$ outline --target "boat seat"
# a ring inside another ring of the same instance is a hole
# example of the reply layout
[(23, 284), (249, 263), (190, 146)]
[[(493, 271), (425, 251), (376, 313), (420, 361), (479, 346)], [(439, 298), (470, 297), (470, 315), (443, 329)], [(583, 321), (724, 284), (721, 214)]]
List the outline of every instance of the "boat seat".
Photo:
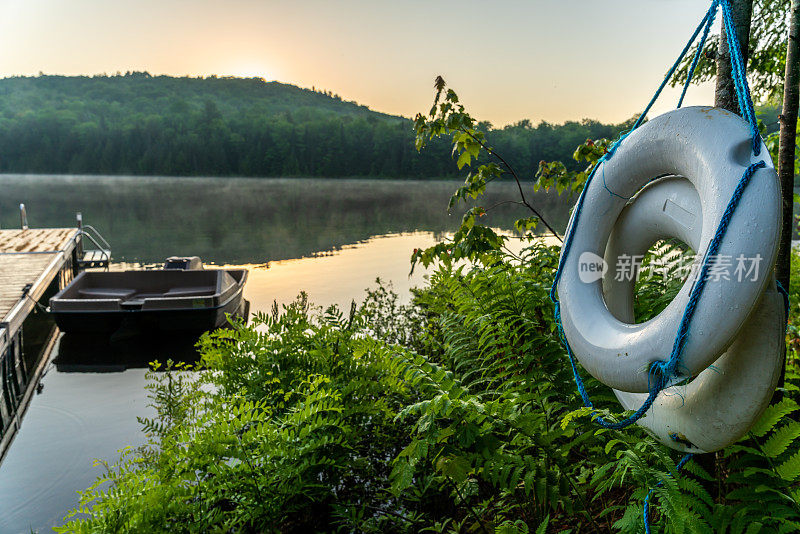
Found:
[(78, 291), (80, 297), (91, 299), (125, 299), (130, 297), (136, 292), (132, 289), (122, 288), (85, 288)]
[(199, 286), (197, 287), (181, 287), (170, 289), (164, 293), (164, 297), (178, 297), (201, 296), (211, 296), (215, 294), (215, 288), (210, 286)]
[(165, 296), (165, 293), (159, 292), (154, 292), (138, 292), (128, 300), (133, 301), (140, 301), (144, 299), (151, 298), (161, 298)]

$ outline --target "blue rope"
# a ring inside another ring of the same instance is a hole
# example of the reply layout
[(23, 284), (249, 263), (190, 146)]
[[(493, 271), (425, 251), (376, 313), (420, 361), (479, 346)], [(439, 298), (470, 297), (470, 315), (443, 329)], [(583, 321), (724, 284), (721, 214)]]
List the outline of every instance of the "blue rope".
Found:
[(643, 112), (639, 116), (631, 131), (637, 129), (642, 123), (650, 110), (657, 100), (666, 85), (672, 77), (682, 61), (684, 57), (705, 25), (712, 12), (716, 13), (718, 0), (713, 0), (711, 7), (703, 19), (697, 27), (684, 48), (681, 52), (678, 58), (669, 70), (661, 84), (658, 88)]
[(688, 71), (686, 81), (684, 84), (680, 98), (676, 107), (681, 108), (683, 102), (688, 89), (690, 85), (699, 60), (704, 48), (711, 28), (712, 27), (716, 17), (718, 0), (714, 0), (711, 7), (704, 18), (705, 26), (703, 33), (692, 62)]
[[(665, 361), (656, 361), (651, 364), (649, 371), (649, 394), (644, 404), (629, 417), (619, 422), (610, 422), (594, 412), (595, 420), (601, 427), (619, 430), (636, 423), (649, 409), (657, 396), (677, 373), (680, 363), (680, 358), (689, 334), (689, 327), (698, 303), (706, 284), (708, 274), (742, 194), (757, 169), (762, 167), (766, 164), (762, 161), (751, 165), (747, 168), (735, 190), (721, 219), (714, 237), (711, 241), (705, 254), (700, 272), (693, 284), (688, 302), (680, 323), (669, 359)], [(578, 226), (586, 193), (599, 168), (611, 157), (628, 134), (624, 134), (597, 163), (590, 174), (579, 197), (573, 217), (566, 236), (559, 264), (550, 293), (550, 298), (554, 305), (554, 314), (559, 336), (567, 351), (578, 391), (586, 407), (594, 408), (578, 370), (577, 360), (566, 338), (561, 320), (560, 303), (557, 298), (557, 287), (573, 242), (574, 230)], [(731, 22), (731, 18), (728, 0), (713, 0), (712, 5), (681, 54), (681, 59), (703, 28), (708, 28), (719, 4), (723, 5), (723, 15), (726, 23)], [(746, 109), (747, 100), (740, 97), (749, 91), (745, 81), (744, 87), (739, 81), (741, 72), (739, 66), (733, 66), (732, 70), (738, 73), (734, 78), (737, 93)], [(653, 98), (631, 131), (636, 129), (654, 101)], [(662, 89), (673, 73), (678, 63), (677, 61), (658, 90)], [(732, 63), (741, 65), (741, 56), (732, 52)], [(754, 132), (757, 137), (759, 148), (761, 140), (756, 124)], [(735, 32), (729, 42), (736, 46)], [(605, 189), (609, 191), (603, 176)]]
[[(708, 279), (708, 272), (712, 266), (727, 229), (745, 189), (756, 170), (765, 166), (763, 160), (749, 166), (740, 180), (724, 212), (714, 236), (704, 257), (701, 269), (693, 284), (687, 305), (681, 320), (669, 359), (665, 361), (656, 361), (652, 363), (649, 372), (649, 394), (644, 404), (629, 417), (619, 422), (610, 422), (593, 412), (595, 422), (604, 428), (621, 430), (635, 423), (645, 415), (661, 391), (667, 387), (671, 378), (675, 376), (680, 363), (680, 358), (689, 333), (689, 328), (701, 295)], [(554, 315), (560, 339), (567, 351), (577, 388), (586, 407), (593, 408), (593, 404), (586, 390), (577, 366), (577, 360), (563, 330), (560, 311), (560, 302), (554, 297), (557, 281), (561, 275), (565, 258), (571, 244), (572, 232), (568, 233), (564, 248), (554, 284), (551, 288), (551, 298), (554, 304)], [(577, 223), (579, 214), (577, 210), (572, 225), (573, 229)]]
[(781, 294), (783, 298), (784, 303), (785, 319), (786, 324), (785, 326), (785, 330), (788, 329), (788, 325), (790, 309), (790, 297), (788, 292), (780, 282), (781, 281), (776, 280), (777, 289)]
[[(644, 522), (645, 534), (651, 534), (649, 522), (649, 513), (650, 499), (652, 495), (656, 488), (661, 486), (664, 484), (660, 481), (655, 487), (650, 490), (644, 500), (644, 507), (643, 514)], [(688, 461), (692, 459), (693, 454), (686, 454), (678, 463), (676, 466), (676, 471), (679, 472), (685, 465)]]
[[(730, 50), (732, 74), (740, 111), (749, 124), (752, 138), (752, 150), (755, 157), (760, 154), (762, 142), (746, 76), (746, 71), (733, 22), (729, 0), (713, 0), (709, 9), (650, 101), (629, 132), (624, 133), (597, 162), (591, 171), (583, 187), (565, 237), (561, 255), (549, 296), (554, 305), (554, 315), (559, 336), (567, 352), (578, 391), (586, 407), (594, 408), (578, 370), (577, 360), (566, 338), (561, 320), (560, 303), (557, 297), (557, 287), (572, 246), (573, 236), (579, 222), (587, 192), (599, 168), (611, 158), (627, 136), (641, 125), (667, 83), (672, 77), (691, 46), (702, 30), (702, 36), (690, 67), (678, 105), (682, 104), (718, 9), (721, 5)], [(677, 374), (682, 353), (689, 335), (689, 330), (693, 316), (708, 279), (708, 274), (743, 193), (756, 171), (766, 165), (761, 161), (749, 166), (743, 174), (729, 202), (705, 254), (700, 272), (694, 280), (687, 305), (678, 328), (669, 359), (665, 361), (654, 361), (649, 368), (648, 396), (643, 405), (626, 419), (616, 422), (608, 421), (593, 411), (594, 421), (604, 428), (620, 430), (635, 423), (645, 415), (659, 394)], [(645, 533), (650, 534), (648, 515), (651, 489), (644, 501), (644, 517)], [(688, 454), (677, 464), (677, 470), (681, 469), (692, 456)], [(788, 295), (779, 283), (778, 288), (784, 295), (788, 315)], [(603, 174), (603, 186), (613, 195), (619, 196), (608, 188)]]
[(680, 324), (669, 360), (665, 362), (655, 362), (654, 367), (658, 368), (660, 373), (666, 378), (675, 376), (683, 348), (689, 332), (689, 326), (694, 314), (697, 304), (708, 279), (708, 272), (714, 261), (729, 224), (744, 191), (756, 170), (766, 166), (762, 160), (749, 166), (740, 180), (723, 214), (714, 237), (710, 242), (704, 258), (701, 270), (694, 282), (685, 311)]
[(735, 88), (741, 113), (750, 124), (753, 141), (753, 152), (757, 157), (760, 153), (762, 142), (746, 76), (746, 70), (735, 28), (729, 0), (720, 0), (727, 37)]

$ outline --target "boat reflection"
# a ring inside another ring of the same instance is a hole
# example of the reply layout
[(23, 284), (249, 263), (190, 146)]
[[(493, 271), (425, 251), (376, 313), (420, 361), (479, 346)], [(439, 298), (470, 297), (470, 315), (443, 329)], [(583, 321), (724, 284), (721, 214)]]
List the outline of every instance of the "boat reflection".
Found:
[(150, 367), (150, 362), (157, 360), (162, 363), (170, 359), (175, 362), (198, 363), (200, 356), (196, 347), (198, 335), (134, 335), (122, 337), (89, 335), (78, 333), (66, 333), (60, 337), (57, 355), (53, 361), (58, 372), (73, 373), (87, 373), (122, 372), (128, 369)]

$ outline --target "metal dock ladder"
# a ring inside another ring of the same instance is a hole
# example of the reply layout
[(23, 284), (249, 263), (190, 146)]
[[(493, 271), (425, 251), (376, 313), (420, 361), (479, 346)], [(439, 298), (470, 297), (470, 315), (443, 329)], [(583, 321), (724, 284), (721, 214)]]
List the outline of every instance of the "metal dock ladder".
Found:
[(97, 249), (87, 250), (83, 250), (83, 238), (80, 243), (76, 261), (78, 269), (105, 267), (103, 268), (108, 268), (111, 257), (111, 247), (98, 231), (92, 225), (83, 225), (82, 220), (82, 215), (79, 211), (77, 215), (78, 228), (82, 238), (84, 237), (94, 245)]

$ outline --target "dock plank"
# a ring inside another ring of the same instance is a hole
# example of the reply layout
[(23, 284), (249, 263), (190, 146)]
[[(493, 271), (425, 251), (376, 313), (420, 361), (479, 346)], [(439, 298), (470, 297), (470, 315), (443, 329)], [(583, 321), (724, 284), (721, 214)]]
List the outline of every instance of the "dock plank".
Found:
[(55, 251), (63, 250), (67, 248), (71, 239), (77, 234), (78, 230), (74, 228), (57, 228), (51, 229), (8, 230), (0, 230), (0, 254), (5, 253), (21, 253)]
[(23, 296), (23, 288), (28, 284), (33, 284), (40, 276), (58, 253), (53, 253), (29, 255), (0, 255), (0, 318), (5, 321), (10, 311)]
[(33, 284), (30, 291), (34, 296), (41, 293), (58, 271), (49, 273), (57, 256), (67, 259), (78, 238), (78, 230), (74, 228), (56, 228), (52, 229), (0, 230), (0, 322), (7, 322), (12, 311), (24, 297), (23, 290), (26, 285)]

